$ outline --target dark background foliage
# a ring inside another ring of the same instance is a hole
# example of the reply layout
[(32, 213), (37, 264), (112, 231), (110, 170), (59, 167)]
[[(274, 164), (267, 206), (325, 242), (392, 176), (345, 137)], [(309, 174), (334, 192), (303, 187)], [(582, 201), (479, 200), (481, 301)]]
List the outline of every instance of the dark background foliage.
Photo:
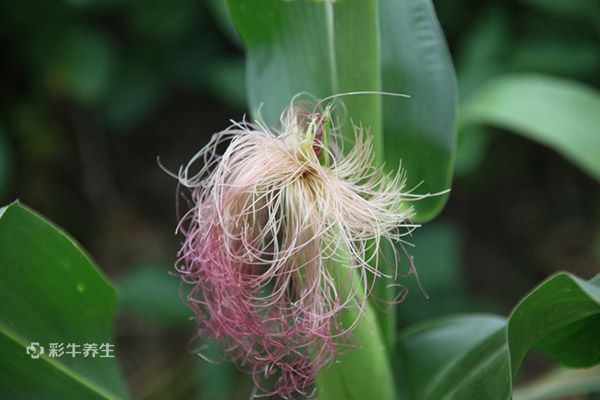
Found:
[[(62, 226), (83, 244), (121, 292), (122, 307), (116, 331), (123, 369), (134, 398), (246, 398), (251, 385), (230, 366), (211, 366), (185, 351), (194, 328), (179, 297), (177, 280), (169, 275), (177, 250), (175, 196), (176, 182), (159, 168), (157, 156), (168, 169), (175, 170), (205, 144), (211, 134), (244, 115), (245, 103), (243, 52), (220, 1), (176, 0), (123, 1), (117, 0), (22, 0), (0, 4), (0, 205), (19, 198)], [(600, 255), (600, 193), (596, 182), (552, 150), (499, 129), (474, 128), (460, 133), (455, 181), (449, 203), (441, 215), (415, 234), (413, 253), (430, 301), (414, 289), (407, 300), (397, 308), (402, 326), (432, 316), (461, 311), (493, 311), (506, 314), (519, 298), (550, 273), (564, 268), (587, 279), (597, 273)], [(600, 22), (595, 0), (439, 1), (434, 2), (456, 64), (462, 103), (481, 84), (505, 72), (540, 72), (600, 87)], [(522, 374), (525, 380), (547, 365), (544, 360), (533, 356)]]

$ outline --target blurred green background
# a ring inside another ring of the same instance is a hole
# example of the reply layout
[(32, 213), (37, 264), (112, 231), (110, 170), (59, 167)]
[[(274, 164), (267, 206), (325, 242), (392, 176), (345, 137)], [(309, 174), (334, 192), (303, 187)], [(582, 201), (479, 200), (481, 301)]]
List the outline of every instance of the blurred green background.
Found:
[[(245, 115), (244, 53), (221, 1), (179, 0), (24, 0), (0, 3), (0, 205), (18, 198), (63, 227), (80, 241), (120, 290), (122, 304), (116, 333), (120, 359), (133, 397), (141, 399), (246, 399), (253, 385), (230, 365), (212, 366), (186, 351), (194, 330), (176, 278), (169, 275), (177, 252), (175, 200), (176, 182), (159, 168), (157, 156), (168, 169), (175, 170), (205, 144), (212, 133)], [(507, 314), (520, 297), (553, 271), (568, 270), (587, 279), (597, 273), (600, 262), (600, 190), (597, 182), (552, 150), (502, 130), (478, 127), (460, 131), (454, 183), (449, 203), (441, 215), (414, 234), (412, 253), (429, 300), (409, 280), (410, 295), (397, 309), (401, 326), (433, 316), (464, 311), (490, 311)], [(568, 79), (600, 88), (600, 3), (596, 0), (517, 0), (503, 1), (439, 0), (434, 2), (456, 65), (462, 104), (485, 83), (508, 72), (534, 72)], [(548, 367), (546, 361), (534, 355), (528, 359), (521, 377), (525, 381)]]

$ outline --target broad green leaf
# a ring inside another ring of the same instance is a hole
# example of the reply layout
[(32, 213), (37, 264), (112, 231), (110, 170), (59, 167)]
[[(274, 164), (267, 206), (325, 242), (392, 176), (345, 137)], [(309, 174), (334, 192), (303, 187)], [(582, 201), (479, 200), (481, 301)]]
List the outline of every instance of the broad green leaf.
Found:
[[(381, 62), (381, 88), (386, 92), (410, 94), (410, 99), (400, 99), (383, 95), (383, 161), (388, 169), (394, 170), (401, 166), (406, 172), (408, 188), (415, 188), (415, 193), (437, 193), (450, 188), (454, 166), (454, 156), (456, 144), (456, 120), (457, 92), (453, 66), (432, 2), (428, 0), (379, 0), (378, 5), (380, 54)], [(414, 203), (416, 221), (425, 221), (433, 218), (440, 212), (449, 195), (438, 195)], [(396, 325), (393, 311), (386, 315), (379, 312), (379, 319), (382, 323), (383, 332), (391, 348), (395, 337)], [(377, 297), (391, 300), (396, 294), (384, 288), (388, 283), (381, 279), (375, 288)]]
[(588, 282), (566, 273), (559, 273), (542, 283), (522, 300), (513, 311), (508, 322), (507, 335), (511, 358), (511, 367), (514, 375), (528, 350), (533, 348), (563, 365), (571, 367), (590, 367), (600, 363), (600, 280), (600, 276)]
[[(319, 98), (339, 93), (364, 90), (381, 90), (377, 20), (377, 4), (375, 0), (303, 1), (258, 0), (250, 2), (243, 0), (228, 0), (229, 9), (234, 23), (246, 48), (248, 99), (253, 117), (262, 117), (268, 125), (276, 124), (282, 111), (288, 106), (295, 95), (304, 91)], [(343, 97), (348, 112), (344, 130), (348, 138), (353, 139), (350, 122), (361, 123), (369, 128), (375, 139), (377, 148), (381, 151), (381, 97), (373, 95)]]
[(407, 399), (427, 400), (484, 398), (493, 400), (509, 400), (513, 389), (513, 382), (523, 358), (529, 350), (534, 349), (562, 365), (580, 368), (600, 364), (600, 276), (587, 282), (567, 273), (558, 273), (539, 285), (517, 305), (506, 322), (498, 317), (477, 315), (448, 318), (422, 323), (406, 330), (399, 340), (398, 349), (402, 369), (400, 374)]
[(510, 130), (552, 148), (577, 165), (594, 178), (600, 179), (600, 93), (594, 89), (573, 82), (541, 75), (514, 75), (499, 78), (482, 87), (479, 92), (473, 95), (461, 111), (461, 127), (477, 124), (487, 124)]
[[(443, 36), (430, 1), (412, 0), (380, 0), (297, 1), (261, 0), (250, 3), (242, 0), (228, 0), (231, 15), (247, 50), (247, 71), (249, 104), (253, 115), (258, 116), (259, 107), (264, 120), (269, 124), (277, 123), (279, 115), (296, 93), (307, 92), (319, 98), (346, 92), (377, 90), (412, 95), (410, 99), (376, 95), (356, 95), (342, 98), (347, 110), (344, 133), (352, 140), (350, 121), (369, 127), (374, 139), (379, 161), (384, 162), (390, 170), (396, 170), (400, 164), (407, 171), (409, 187), (421, 184), (415, 192), (422, 193), (437, 192), (450, 188), (455, 140), (455, 124), (456, 92), (453, 69)], [(418, 221), (430, 219), (441, 210), (447, 196), (437, 196), (415, 203)]]
[[(407, 183), (410, 188), (419, 185), (415, 193), (437, 193), (450, 188), (453, 169), (456, 135), (457, 92), (453, 66), (432, 2), (428, 0), (379, 0), (379, 22), (381, 46), (382, 84), (383, 91), (408, 94), (412, 97), (406, 101), (391, 97), (383, 97), (383, 107), (385, 162), (388, 168), (397, 168), (400, 161), (407, 174)], [(415, 203), (416, 220), (423, 221), (431, 219), (440, 212), (449, 195), (431, 197)]]
[(517, 388), (513, 393), (513, 400), (541, 400), (560, 399), (569, 396), (573, 396), (591, 393), (596, 393), (600, 394), (600, 366), (588, 369), (560, 369), (547, 374), (541, 378), (524, 386)]
[[(74, 356), (65, 354), (61, 357), (48, 357), (49, 343), (73, 343), (82, 345), (86, 343), (114, 343), (111, 332), (112, 322), (116, 305), (115, 291), (97, 269), (87, 255), (75, 241), (39, 215), (18, 203), (14, 203), (0, 210), (0, 359), (0, 393), (9, 398), (119, 399), (128, 397), (115, 358), (85, 357), (81, 354)], [(37, 342), (46, 349), (38, 359), (31, 358), (25, 351), (31, 342)]]

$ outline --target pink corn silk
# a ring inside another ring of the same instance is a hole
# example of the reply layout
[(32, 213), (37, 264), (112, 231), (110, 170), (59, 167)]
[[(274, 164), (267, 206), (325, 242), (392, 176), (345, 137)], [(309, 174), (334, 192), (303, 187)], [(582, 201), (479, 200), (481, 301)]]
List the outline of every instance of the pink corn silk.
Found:
[[(403, 223), (412, 212), (401, 206), (402, 201), (418, 199), (415, 195), (403, 194), (404, 177), (401, 173), (389, 179), (372, 166), (372, 146), (358, 127), (353, 150), (327, 167), (319, 164), (320, 152), (339, 148), (332, 142), (325, 150), (323, 143), (323, 118), (318, 114), (308, 113), (292, 105), (282, 116), (283, 131), (275, 134), (260, 124), (234, 123), (231, 128), (215, 135), (209, 144), (179, 174), (180, 183), (193, 191), (190, 208), (181, 221), (178, 229), (185, 237), (175, 266), (183, 282), (192, 285), (188, 300), (197, 322), (196, 338), (218, 340), (224, 359), (230, 360), (251, 374), (258, 392), (290, 398), (295, 396), (308, 397), (312, 394), (315, 373), (352, 345), (350, 336), (354, 325), (344, 327), (336, 318), (345, 307), (361, 307), (365, 296), (353, 296), (351, 274), (359, 268), (364, 285), (366, 272), (379, 274), (379, 269), (369, 269), (364, 244), (375, 238), (396, 242), (400, 240), (399, 228), (413, 229), (411, 224)], [(353, 247), (347, 268), (338, 268), (334, 271), (329, 267), (339, 243)], [(317, 122), (311, 144), (314, 156), (303, 154), (306, 126), (311, 120)], [(189, 177), (188, 166), (199, 159), (205, 164), (200, 173)], [(217, 146), (230, 138), (232, 142), (223, 156), (217, 156)], [(333, 277), (345, 271), (346, 276)]]
[[(189, 223), (184, 242), (179, 254), (178, 270), (184, 282), (194, 285), (187, 298), (196, 318), (198, 337), (220, 339), (225, 358), (234, 362), (251, 373), (256, 387), (266, 394), (274, 394), (289, 398), (296, 394), (307, 396), (313, 385), (316, 372), (349, 346), (349, 332), (337, 322), (336, 317), (342, 306), (339, 299), (322, 299), (320, 291), (313, 291), (310, 296), (299, 299), (293, 284), (288, 287), (277, 287), (282, 284), (289, 284), (302, 272), (298, 266), (291, 266), (290, 271), (273, 272), (269, 265), (262, 266), (240, 262), (226, 252), (222, 242), (225, 235), (216, 218), (198, 218), (198, 214), (206, 214), (204, 205), (197, 203), (196, 212), (188, 215)], [(260, 293), (260, 287), (269, 284), (274, 287), (269, 292), (282, 292), (273, 302)], [(194, 197), (198, 200), (202, 197), (196, 193)], [(305, 268), (305, 277), (309, 274)]]

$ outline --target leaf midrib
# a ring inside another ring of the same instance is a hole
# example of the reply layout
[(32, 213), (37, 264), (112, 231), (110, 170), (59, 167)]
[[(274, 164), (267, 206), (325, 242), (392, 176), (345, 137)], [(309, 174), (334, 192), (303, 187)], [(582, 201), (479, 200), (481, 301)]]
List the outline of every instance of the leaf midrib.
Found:
[(337, 62), (335, 44), (335, 38), (334, 9), (333, 2), (329, 1), (324, 1), (325, 13), (325, 23), (327, 34), (328, 54), (330, 55), (328, 69), (329, 67), (330, 81), (332, 94), (337, 94), (338, 89), (337, 72)]

